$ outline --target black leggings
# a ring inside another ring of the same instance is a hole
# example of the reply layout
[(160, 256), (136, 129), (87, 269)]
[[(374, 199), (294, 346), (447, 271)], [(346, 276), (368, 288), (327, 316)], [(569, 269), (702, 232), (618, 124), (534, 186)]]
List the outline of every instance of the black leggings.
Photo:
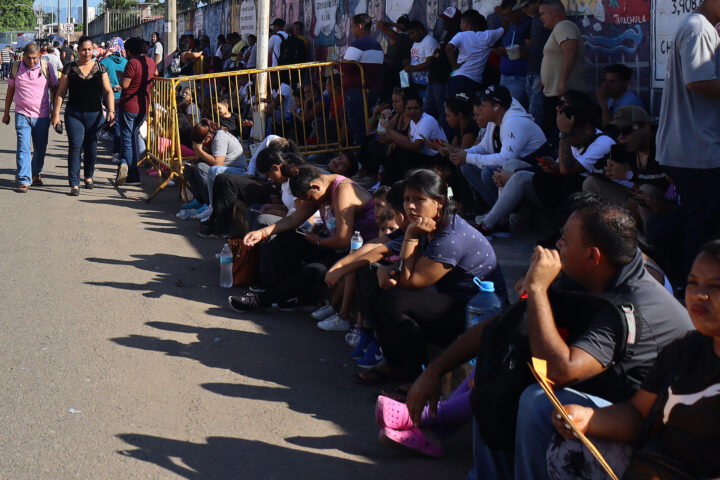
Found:
[(306, 240), (303, 236), (294, 231), (286, 231), (277, 235), (267, 243), (261, 245), (261, 271), (270, 272), (270, 278), (265, 280), (268, 287), (267, 292), (261, 295), (261, 303), (265, 306), (297, 297), (304, 303), (312, 301), (316, 290), (323, 285), (325, 275), (331, 266), (347, 253), (340, 253), (331, 249), (314, 245)]
[(277, 191), (272, 184), (255, 179), (246, 175), (228, 174), (220, 174), (215, 178), (212, 203), (213, 210), (208, 227), (217, 234), (229, 233), (238, 226), (232, 222), (244, 222), (244, 218), (233, 218), (236, 202), (242, 202), (244, 207), (254, 204), (270, 203), (270, 196)]
[[(408, 290), (396, 287), (389, 290), (381, 290), (377, 285), (376, 269), (369, 268), (359, 271), (358, 278), (359, 302), (363, 316), (375, 329), (377, 338), (389, 367), (402, 372), (409, 378), (416, 378), (422, 371), (423, 366), (428, 364), (427, 342), (445, 348), (456, 339), (465, 329), (465, 313), (467, 300), (438, 292), (432, 287), (421, 290)], [(362, 300), (374, 297), (370, 303)]]

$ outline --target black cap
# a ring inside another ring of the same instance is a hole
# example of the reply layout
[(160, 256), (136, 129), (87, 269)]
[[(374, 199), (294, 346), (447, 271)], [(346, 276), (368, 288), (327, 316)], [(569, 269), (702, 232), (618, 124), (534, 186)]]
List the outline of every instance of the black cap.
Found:
[(481, 100), (497, 104), (507, 110), (509, 109), (512, 103), (512, 97), (510, 91), (506, 87), (499, 85), (492, 85), (487, 87), (481, 95)]
[(280, 18), (276, 18), (272, 23), (271, 25), (273, 26), (277, 26), (281, 27), (281, 28), (285, 26), (285, 22), (284, 20)]

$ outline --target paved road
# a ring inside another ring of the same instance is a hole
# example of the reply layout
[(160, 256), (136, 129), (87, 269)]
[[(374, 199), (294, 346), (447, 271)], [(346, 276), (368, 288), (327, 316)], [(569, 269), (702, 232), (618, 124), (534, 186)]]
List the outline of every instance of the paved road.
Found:
[[(2, 309), (0, 313), (0, 479), (241, 478), (245, 479), (406, 478), (420, 479), (463, 478), (471, 463), (471, 437), (467, 428), (447, 441), (447, 456), (435, 461), (377, 444), (373, 412), (376, 388), (356, 386), (350, 378), (354, 370), (346, 355), (342, 335), (317, 330), (307, 315), (276, 313), (237, 315), (223, 307), (228, 291), (217, 287), (218, 267), (214, 256), (222, 242), (195, 237), (196, 223), (177, 221), (178, 198), (171, 189), (148, 204), (144, 200), (157, 181), (143, 174), (143, 186), (116, 188), (111, 181), (115, 170), (103, 148), (96, 174), (96, 188), (73, 198), (67, 195), (66, 139), (52, 131), (44, 177), (46, 185), (24, 194), (14, 193), (15, 143), (13, 126), (0, 126), (0, 256)], [(514, 265), (522, 263), (530, 252), (516, 244), (504, 249)]]

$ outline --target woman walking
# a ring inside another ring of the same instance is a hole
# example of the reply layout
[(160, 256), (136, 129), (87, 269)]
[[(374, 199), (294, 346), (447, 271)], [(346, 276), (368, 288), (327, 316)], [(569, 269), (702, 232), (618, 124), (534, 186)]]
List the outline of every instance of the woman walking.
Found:
[(80, 151), (82, 147), (84, 155), (83, 159), (85, 188), (93, 188), (94, 167), (97, 155), (97, 135), (104, 122), (102, 108), (102, 98), (105, 94), (107, 109), (107, 120), (111, 126), (115, 120), (115, 98), (107, 71), (104, 66), (93, 60), (93, 43), (91, 37), (83, 36), (78, 41), (78, 59), (67, 65), (64, 69), (55, 101), (51, 123), (54, 128), (60, 124), (60, 111), (65, 95), (69, 92), (68, 104), (65, 113), (65, 122), (69, 141), (68, 154), (68, 176), (71, 189), (70, 195), (79, 196)]

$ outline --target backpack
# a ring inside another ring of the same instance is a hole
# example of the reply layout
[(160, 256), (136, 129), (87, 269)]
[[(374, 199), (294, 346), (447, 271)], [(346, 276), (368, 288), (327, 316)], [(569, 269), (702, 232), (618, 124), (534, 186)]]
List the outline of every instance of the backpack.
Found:
[[(46, 59), (41, 57), (39, 60), (40, 63), (41, 73), (48, 81), (50, 81), (49, 70), (49, 65)], [(21, 60), (17, 61), (13, 61), (11, 68), (11, 78), (16, 78), (20, 66)]]
[[(514, 447), (516, 421), (519, 399), (524, 389), (535, 382), (528, 365), (532, 357), (528, 334), (528, 325), (525, 300), (512, 305), (502, 314), (489, 321), (483, 331), (475, 372), (475, 384), (470, 396), (471, 407), (484, 443), (491, 448), (510, 450)], [(567, 330), (569, 343), (586, 331), (595, 313), (606, 310), (615, 311), (623, 342), (617, 342), (609, 375), (624, 375), (619, 363), (633, 355), (636, 341), (639, 336), (639, 313), (629, 301), (621, 295), (612, 293), (599, 294), (562, 290), (551, 288), (549, 292), (550, 301), (558, 330)], [(627, 385), (636, 389), (639, 385)]]
[(305, 62), (305, 44), (301, 39), (294, 35), (288, 35), (288, 37), (282, 40), (280, 47), (280, 53), (277, 64), (280, 65), (291, 65)]

